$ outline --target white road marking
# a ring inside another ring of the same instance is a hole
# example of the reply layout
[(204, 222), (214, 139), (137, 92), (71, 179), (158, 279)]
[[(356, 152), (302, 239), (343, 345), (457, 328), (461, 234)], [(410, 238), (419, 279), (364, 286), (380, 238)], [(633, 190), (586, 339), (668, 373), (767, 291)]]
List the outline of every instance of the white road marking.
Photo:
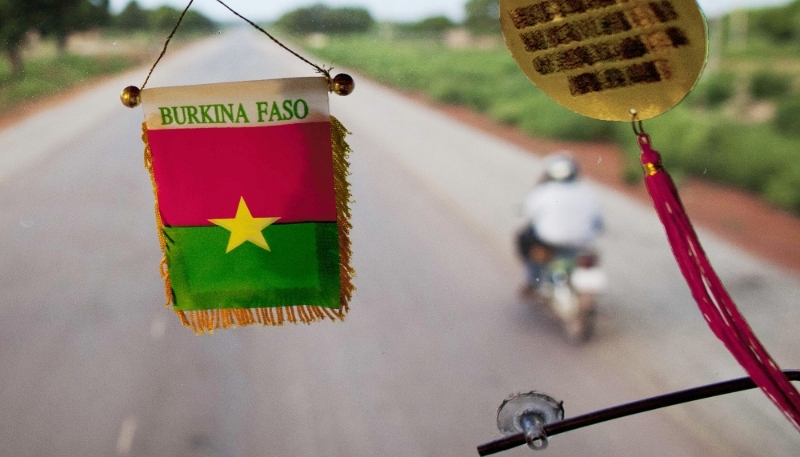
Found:
[(126, 456), (130, 453), (136, 429), (137, 425), (137, 420), (133, 417), (128, 417), (123, 421), (117, 443), (117, 455)]

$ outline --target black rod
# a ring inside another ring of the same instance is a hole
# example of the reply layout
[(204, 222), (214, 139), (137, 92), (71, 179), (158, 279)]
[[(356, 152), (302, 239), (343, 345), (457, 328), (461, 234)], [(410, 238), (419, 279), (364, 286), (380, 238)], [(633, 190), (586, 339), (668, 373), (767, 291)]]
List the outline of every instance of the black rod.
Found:
[[(675, 392), (632, 402), (589, 413), (546, 425), (542, 429), (548, 437), (580, 428), (640, 413), (675, 405), (756, 388), (757, 387), (750, 377), (737, 379)], [(478, 446), (478, 452), (480, 456), (487, 456), (511, 449), (527, 443), (523, 432)], [(800, 370), (783, 370), (784, 374), (792, 381), (800, 381)]]

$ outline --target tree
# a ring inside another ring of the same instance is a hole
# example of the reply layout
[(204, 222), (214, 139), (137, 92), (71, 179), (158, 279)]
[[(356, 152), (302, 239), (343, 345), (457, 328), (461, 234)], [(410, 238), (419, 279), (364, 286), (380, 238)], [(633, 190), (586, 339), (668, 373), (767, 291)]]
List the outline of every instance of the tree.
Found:
[(147, 29), (149, 26), (149, 16), (147, 11), (141, 8), (137, 2), (133, 0), (113, 19), (112, 23), (116, 28), (129, 31)]
[(85, 15), (86, 19), (91, 28), (98, 27), (105, 27), (110, 25), (112, 17), (110, 11), (110, 0), (88, 0), (86, 3), (92, 6)]
[(217, 23), (198, 12), (191, 10), (189, 10), (185, 16), (181, 24), (181, 27), (189, 31), (200, 32), (211, 32), (218, 28)]
[(38, 13), (33, 25), (44, 36), (55, 36), (59, 51), (63, 51), (66, 47), (67, 37), (75, 25), (74, 15), (76, 11), (80, 6), (82, 0), (31, 0), (31, 3), (38, 3)]
[(795, 1), (784, 6), (759, 9), (749, 12), (751, 26), (755, 33), (763, 35), (773, 42), (784, 43), (790, 42), (800, 37), (800, 1)]
[(111, 17), (108, 11), (109, 0), (29, 0), (37, 6), (38, 16), (35, 20), (35, 28), (44, 36), (55, 36), (58, 49), (63, 52), (66, 48), (67, 38), (72, 32), (86, 30), (106, 25)]
[(359, 33), (366, 32), (374, 26), (374, 20), (366, 9), (353, 7), (333, 8), (322, 5), (315, 5), (307, 8), (301, 8), (285, 14), (277, 21), (276, 25), (292, 33), (306, 34), (319, 32), (336, 34)]
[(162, 6), (146, 13), (149, 17), (149, 25), (154, 29), (160, 31), (170, 31), (174, 28), (178, 18), (182, 12), (169, 6)]
[(29, 2), (25, 0), (0, 0), (0, 46), (9, 59), (12, 69), (12, 74), (16, 75), (21, 73), (23, 67), (22, 52), (22, 48), (27, 32), (35, 23), (38, 16), (35, 2)]
[[(150, 17), (149, 22), (152, 28), (162, 31), (169, 31), (174, 28), (182, 11), (168, 6), (163, 6), (149, 12)], [(183, 19), (180, 26), (180, 30), (207, 32), (214, 30), (217, 26), (215, 22), (200, 13), (190, 9), (186, 14)]]
[(497, 0), (469, 0), (465, 6), (465, 18), (464, 25), (471, 31), (476, 34), (484, 34), (497, 33), (500, 31), (499, 18), (499, 9)]

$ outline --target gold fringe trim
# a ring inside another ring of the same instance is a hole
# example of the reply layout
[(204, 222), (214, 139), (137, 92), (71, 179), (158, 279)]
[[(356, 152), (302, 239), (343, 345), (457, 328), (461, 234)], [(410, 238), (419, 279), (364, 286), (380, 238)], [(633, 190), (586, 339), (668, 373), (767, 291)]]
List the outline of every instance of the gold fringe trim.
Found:
[[(160, 265), (160, 273), (164, 282), (165, 290), (165, 305), (168, 309), (172, 301), (172, 291), (166, 259), (166, 239), (163, 228), (163, 224), (158, 203), (158, 189), (153, 170), (152, 157), (147, 131), (146, 123), (142, 122), (142, 139), (144, 143), (144, 166), (149, 174), (153, 188), (154, 200), (154, 208), (155, 218), (159, 242), (163, 255)], [(181, 316), (182, 322), (185, 322), (186, 316)]]
[[(349, 154), (353, 151), (344, 139), (349, 132), (336, 117), (330, 115), (334, 175), (334, 184), (336, 197), (340, 260), (340, 308), (335, 311), (337, 320), (343, 320), (349, 309), (349, 302), (355, 289), (352, 280), (356, 274), (351, 264), (351, 258), (352, 254), (349, 234), (352, 227), (350, 220), (351, 215), (350, 206), (353, 202), (348, 178), (350, 174), (349, 167)], [(326, 312), (331, 310), (324, 308)]]
[[(257, 324), (265, 326), (281, 326), (286, 322), (294, 324), (309, 324), (326, 320), (343, 321), (349, 310), (349, 302), (356, 287), (352, 283), (355, 273), (350, 263), (352, 254), (349, 234), (352, 227), (350, 221), (352, 200), (349, 180), (349, 154), (353, 151), (344, 139), (349, 132), (335, 117), (330, 116), (331, 134), (340, 260), (340, 309), (333, 309), (316, 306), (304, 306), (233, 309), (218, 309), (195, 311), (174, 310), (183, 326), (191, 328), (198, 335), (206, 333), (213, 334), (214, 330), (239, 327)], [(159, 241), (164, 256), (160, 264), (160, 272), (164, 282), (167, 308), (172, 302), (172, 291), (166, 259), (166, 242), (158, 202), (158, 190), (153, 171), (152, 157), (147, 134), (146, 123), (142, 123), (142, 138), (145, 145), (144, 154), (144, 165), (150, 175), (155, 200), (154, 209)]]
[(326, 320), (337, 321), (343, 320), (346, 313), (316, 306), (305, 306), (301, 305), (290, 307), (260, 308), (230, 309), (216, 309), (197, 311), (187, 311), (175, 310), (183, 325), (190, 328), (197, 334), (213, 334), (215, 330), (241, 327), (251, 325), (274, 326), (281, 326), (287, 322), (293, 324), (309, 324)]

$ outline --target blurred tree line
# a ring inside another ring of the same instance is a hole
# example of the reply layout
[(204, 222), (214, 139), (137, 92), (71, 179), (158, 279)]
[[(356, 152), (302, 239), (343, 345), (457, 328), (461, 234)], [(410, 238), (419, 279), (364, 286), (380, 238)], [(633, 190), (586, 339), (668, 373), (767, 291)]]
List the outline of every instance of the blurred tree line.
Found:
[[(135, 0), (131, 1), (122, 12), (114, 16), (109, 9), (109, 0), (0, 0), (0, 50), (9, 60), (14, 74), (19, 74), (23, 69), (22, 49), (29, 32), (37, 32), (43, 37), (54, 37), (59, 51), (63, 52), (66, 48), (68, 38), (71, 33), (95, 29), (115, 29), (128, 32), (133, 31), (163, 31), (172, 29), (180, 15), (181, 11), (168, 6), (163, 6), (154, 10), (143, 10)], [(216, 24), (198, 12), (189, 10), (181, 25), (181, 30), (207, 32), (216, 29)]]
[(800, 0), (796, 0), (784, 6), (767, 8), (752, 10), (748, 12), (749, 31), (753, 34), (762, 36), (772, 42), (780, 44), (796, 43), (800, 42)]
[[(125, 31), (172, 31), (182, 11), (169, 6), (162, 6), (153, 10), (142, 9), (137, 2), (133, 0), (117, 15), (112, 17), (109, 26), (115, 29)], [(193, 32), (212, 32), (218, 27), (215, 22), (196, 11), (189, 9), (183, 19), (180, 26), (180, 31)]]
[(376, 23), (367, 9), (358, 7), (348, 7), (332, 8), (320, 4), (309, 7), (300, 8), (285, 14), (275, 22), (276, 26), (290, 32), (299, 34), (322, 33), (338, 34), (355, 33), (363, 33), (369, 31)]
[[(331, 34), (340, 34), (363, 33), (371, 31), (375, 27), (376, 22), (367, 9), (359, 7), (347, 7), (333, 8), (319, 4), (312, 6), (297, 9), (283, 15), (274, 25), (288, 32), (298, 34), (324, 33)], [(452, 28), (462, 26), (476, 34), (485, 34), (500, 33), (499, 19), (499, 12), (497, 0), (468, 0), (465, 4), (465, 19), (463, 24), (459, 24), (444, 16), (436, 16), (425, 18), (416, 22), (396, 24), (399, 30), (414, 33), (430, 34), (442, 33)]]
[(22, 56), (21, 51), (28, 31), (37, 31), (43, 36), (54, 36), (61, 50), (66, 46), (66, 39), (71, 32), (89, 29), (107, 24), (110, 18), (108, 0), (0, 0), (0, 47), (10, 61), (13, 71), (17, 74), (22, 68)]

